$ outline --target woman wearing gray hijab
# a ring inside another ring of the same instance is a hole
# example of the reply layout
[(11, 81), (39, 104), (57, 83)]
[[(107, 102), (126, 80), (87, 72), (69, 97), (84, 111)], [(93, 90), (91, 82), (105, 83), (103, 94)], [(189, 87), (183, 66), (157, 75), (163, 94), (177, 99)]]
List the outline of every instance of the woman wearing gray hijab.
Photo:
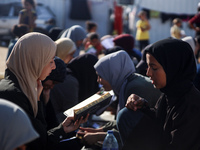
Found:
[[(161, 93), (160, 91), (154, 88), (149, 78), (136, 73), (135, 72), (135, 67), (133, 62), (127, 52), (123, 50), (121, 50), (107, 55), (98, 60), (98, 61), (94, 66), (95, 69), (97, 73), (98, 77), (97, 81), (102, 85), (106, 92), (107, 91), (113, 90), (116, 95), (117, 95), (119, 100), (118, 109), (120, 110), (125, 107), (126, 102), (127, 98), (132, 94), (130, 93), (136, 93), (143, 96), (144, 97), (148, 98), (151, 108), (155, 105), (157, 99), (160, 97)], [(116, 121), (112, 122), (109, 122), (104, 126), (100, 128), (95, 130), (95, 129), (91, 130), (90, 128), (84, 128), (80, 127), (80, 129), (88, 132), (84, 135), (83, 139), (86, 143), (90, 144), (97, 141), (102, 140), (102, 137), (105, 137), (106, 133), (106, 131), (111, 129), (115, 131), (116, 131), (117, 127), (116, 126)], [(142, 112), (135, 112), (132, 117), (139, 120), (142, 116)], [(118, 141), (119, 145), (121, 144), (120, 142), (119, 133), (118, 132), (114, 132), (115, 135)], [(127, 129), (129, 129), (129, 128), (125, 129), (124, 129), (123, 133), (127, 134), (132, 131)], [(136, 121), (130, 119), (131, 117), (127, 115), (127, 119), (130, 123)], [(93, 137), (91, 138), (88, 137)]]
[(81, 44), (82, 46), (83, 41), (86, 37), (86, 32), (84, 28), (79, 25), (75, 25), (63, 31), (60, 37), (61, 38), (70, 38), (76, 45), (76, 50), (74, 56), (75, 57), (79, 55), (81, 48)]
[[(135, 67), (127, 52), (120, 50), (120, 51), (112, 53), (103, 57), (96, 63), (94, 67), (97, 73), (98, 77), (98, 82), (104, 86), (105, 90), (110, 90), (112, 89), (115, 93), (115, 94), (119, 96), (119, 109), (122, 109), (125, 105), (127, 99), (131, 92), (138, 93), (139, 95), (143, 95), (144, 97), (148, 97), (150, 100), (151, 106), (155, 106), (155, 102), (154, 99), (159, 97), (160, 96), (160, 92), (159, 91), (154, 89), (153, 85), (150, 80), (150, 79), (139, 74), (135, 73)], [(109, 85), (111, 89), (110, 89), (104, 84), (106, 81)]]
[(4, 99), (0, 99), (0, 121), (1, 119), (0, 126), (0, 149), (3, 150), (14, 150), (17, 148), (25, 149), (25, 144), (39, 137), (38, 133), (35, 131), (28, 117), (24, 111), (18, 106), (15, 104)]

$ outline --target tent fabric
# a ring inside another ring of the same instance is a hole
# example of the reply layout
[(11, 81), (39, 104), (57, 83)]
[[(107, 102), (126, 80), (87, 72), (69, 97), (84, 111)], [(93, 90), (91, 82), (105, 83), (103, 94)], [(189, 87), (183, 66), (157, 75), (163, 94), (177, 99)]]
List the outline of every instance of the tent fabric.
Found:
[(197, 12), (197, 7), (200, 0), (191, 0), (193, 1), (187, 0), (164, 0), (166, 1), (160, 0), (137, 0), (135, 4), (140, 5), (140, 7), (141, 7), (152, 10), (168, 13), (182, 14), (186, 14), (190, 15), (198, 13)]

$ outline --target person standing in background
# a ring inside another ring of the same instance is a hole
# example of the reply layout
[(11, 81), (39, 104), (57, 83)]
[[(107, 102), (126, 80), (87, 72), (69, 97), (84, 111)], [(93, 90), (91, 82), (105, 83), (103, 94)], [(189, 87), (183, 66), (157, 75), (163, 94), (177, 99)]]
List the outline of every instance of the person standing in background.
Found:
[(197, 10), (197, 14), (188, 21), (189, 27), (194, 30), (195, 30), (196, 34), (194, 35), (196, 36), (200, 35), (200, 1), (198, 4)]
[(175, 18), (173, 21), (173, 25), (170, 30), (170, 33), (171, 37), (178, 39), (179, 39), (183, 38), (184, 34), (183, 36), (181, 28), (182, 24), (182, 20), (179, 18)]
[(29, 26), (29, 30), (30, 32), (34, 31), (35, 26), (36, 28), (35, 20), (37, 19), (37, 15), (35, 11), (35, 6), (36, 8), (35, 1), (33, 0), (22, 0), (22, 4), (24, 8), (25, 9), (22, 9), (19, 13), (19, 24), (27, 24)]
[(139, 43), (139, 48), (141, 52), (149, 43), (149, 39), (150, 37), (149, 35), (149, 31), (151, 28), (151, 27), (148, 20), (146, 16), (146, 12), (144, 11), (140, 11), (138, 15), (139, 19), (140, 18), (136, 23), (136, 29), (137, 27), (136, 35), (136, 39)]

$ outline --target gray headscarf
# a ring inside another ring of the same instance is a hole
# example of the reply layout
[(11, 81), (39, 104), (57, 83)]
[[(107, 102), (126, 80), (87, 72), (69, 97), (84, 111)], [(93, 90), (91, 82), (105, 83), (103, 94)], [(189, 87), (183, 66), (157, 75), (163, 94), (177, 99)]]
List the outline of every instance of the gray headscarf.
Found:
[[(126, 83), (127, 78), (133, 73), (135, 72), (135, 67), (133, 62), (130, 58), (126, 51), (121, 50), (107, 55), (101, 58), (94, 66), (98, 74), (99, 75), (105, 80), (109, 82), (114, 92), (120, 96), (121, 91), (123, 91)], [(123, 95), (123, 92), (122, 93)]]
[[(84, 28), (79, 25), (75, 25), (69, 28), (62, 34), (60, 38), (70, 38), (76, 45), (76, 42), (80, 40), (84, 40), (86, 37), (86, 32)], [(74, 55), (74, 57), (78, 56), (80, 52), (80, 47), (77, 47), (77, 49)]]
[(28, 117), (22, 109), (15, 104), (6, 100), (2, 99), (0, 99), (0, 144), (0, 149), (3, 150), (12, 150), (35, 139), (39, 137), (39, 136), (35, 130), (34, 129)]

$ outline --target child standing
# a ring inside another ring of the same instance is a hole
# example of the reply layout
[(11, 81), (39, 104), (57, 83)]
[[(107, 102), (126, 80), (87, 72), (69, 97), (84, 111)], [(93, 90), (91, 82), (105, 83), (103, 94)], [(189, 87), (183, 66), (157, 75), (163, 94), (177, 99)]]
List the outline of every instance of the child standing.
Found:
[(141, 18), (137, 21), (136, 25), (137, 29), (136, 35), (136, 39), (139, 43), (139, 48), (141, 52), (149, 43), (149, 31), (151, 27), (148, 20), (146, 16), (146, 12), (145, 11), (141, 11), (140, 13), (139, 11), (138, 17)]
[(22, 2), (24, 9), (22, 9), (19, 13), (19, 24), (27, 24), (29, 26), (29, 30), (30, 32), (34, 31), (34, 29), (36, 26), (35, 21), (37, 17), (37, 15), (35, 11), (35, 4), (34, 0), (22, 0)]
[(175, 18), (173, 21), (173, 25), (170, 30), (171, 37), (178, 39), (180, 39), (185, 35), (182, 35), (182, 31), (181, 28), (182, 24), (182, 20), (179, 18)]

